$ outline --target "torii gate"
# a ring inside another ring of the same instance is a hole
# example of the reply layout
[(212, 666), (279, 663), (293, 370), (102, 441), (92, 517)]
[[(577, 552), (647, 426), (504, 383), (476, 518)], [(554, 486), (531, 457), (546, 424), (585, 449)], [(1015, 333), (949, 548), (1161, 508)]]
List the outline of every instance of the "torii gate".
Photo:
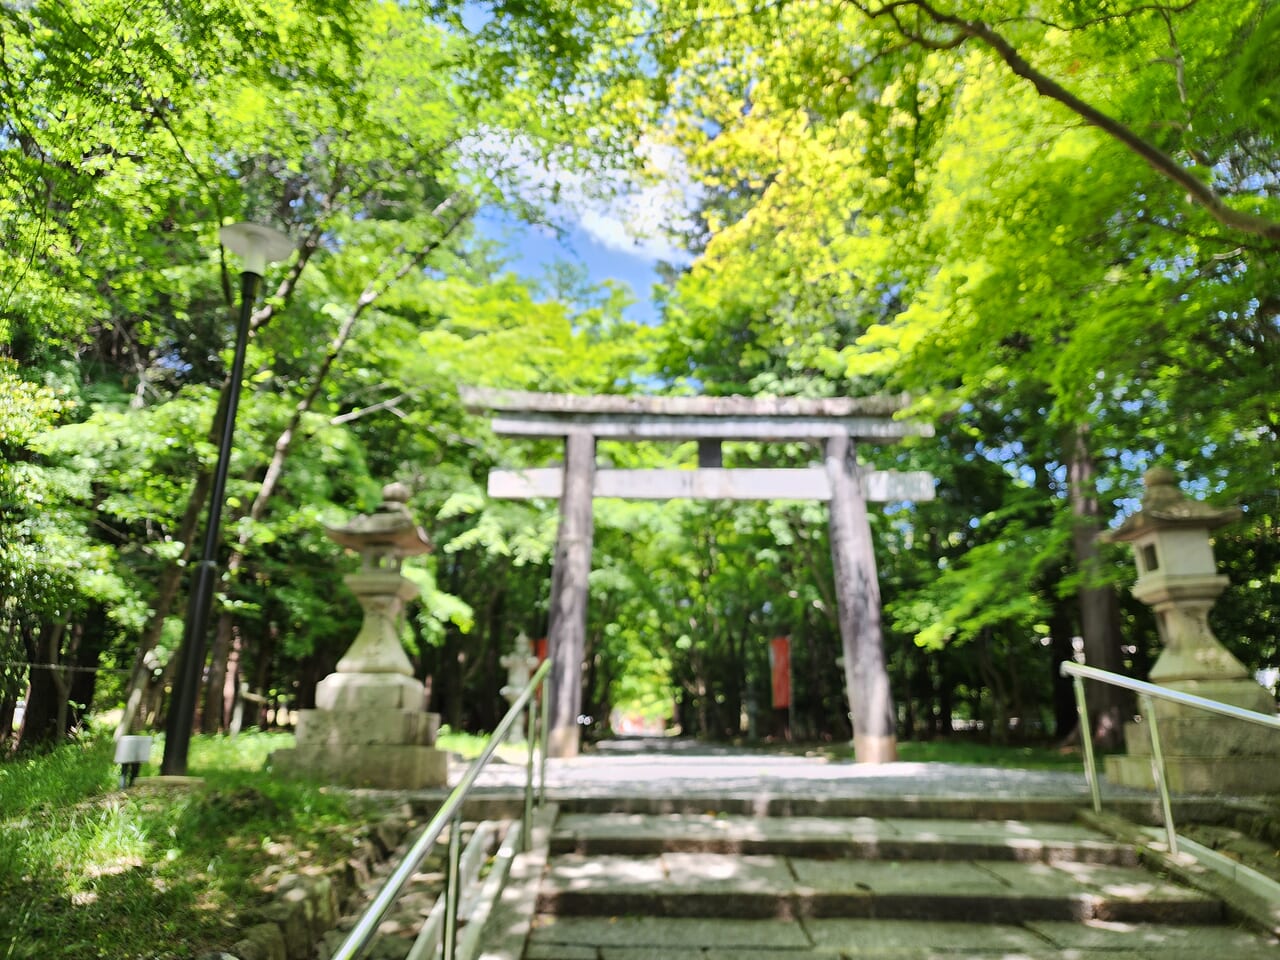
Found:
[[(492, 430), (501, 435), (565, 439), (565, 467), (491, 471), (488, 486), (490, 496), (512, 499), (559, 498), (560, 518), (553, 568), (548, 634), (551, 665), (549, 755), (567, 758), (578, 754), (589, 571), (591, 564), (594, 496), (643, 499), (810, 499), (827, 501), (846, 684), (853, 719), (855, 758), (862, 763), (896, 760), (896, 721), (883, 650), (879, 588), (866, 501), (929, 500), (934, 496), (933, 476), (925, 472), (863, 471), (856, 459), (857, 442), (885, 443), (907, 436), (933, 436), (931, 425), (892, 419), (907, 404), (903, 397), (832, 398), (666, 397), (610, 395), (580, 396), (462, 387), (459, 395), (472, 412), (493, 411)], [(623, 441), (698, 441), (698, 469), (618, 470), (595, 468), (595, 447), (598, 438)], [(802, 468), (722, 469), (720, 444), (727, 440), (783, 443), (806, 441), (822, 445), (825, 465)]]

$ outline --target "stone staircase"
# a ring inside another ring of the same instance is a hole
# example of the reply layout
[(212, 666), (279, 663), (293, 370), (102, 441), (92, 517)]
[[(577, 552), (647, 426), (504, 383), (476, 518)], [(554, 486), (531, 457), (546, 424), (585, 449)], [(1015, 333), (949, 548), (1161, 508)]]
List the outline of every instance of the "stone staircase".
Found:
[(563, 803), (548, 838), (549, 858), (536, 889), (536, 912), (523, 952), (524, 960), (713, 960), (821, 957), (878, 960), (1253, 960), (1280, 956), (1276, 940), (1236, 924), (1223, 901), (1144, 869), (1132, 848), (1075, 821), (1076, 806), (1069, 803), (936, 799), (728, 798), (707, 796), (606, 798)]

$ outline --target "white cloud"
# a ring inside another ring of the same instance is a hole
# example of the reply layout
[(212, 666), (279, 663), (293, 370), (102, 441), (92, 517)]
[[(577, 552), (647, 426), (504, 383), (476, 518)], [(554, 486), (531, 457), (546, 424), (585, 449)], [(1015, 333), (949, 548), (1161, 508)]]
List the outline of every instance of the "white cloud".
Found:
[(691, 181), (682, 156), (673, 147), (652, 143), (641, 144), (640, 155), (645, 167), (643, 173), (616, 167), (590, 173), (538, 155), (529, 142), (493, 133), (470, 140), (462, 149), (471, 167), (519, 198), (544, 210), (549, 220), (562, 227), (578, 227), (603, 247), (652, 263), (659, 261), (686, 263), (692, 258), (681, 244), (680, 233), (690, 225), (701, 189)]

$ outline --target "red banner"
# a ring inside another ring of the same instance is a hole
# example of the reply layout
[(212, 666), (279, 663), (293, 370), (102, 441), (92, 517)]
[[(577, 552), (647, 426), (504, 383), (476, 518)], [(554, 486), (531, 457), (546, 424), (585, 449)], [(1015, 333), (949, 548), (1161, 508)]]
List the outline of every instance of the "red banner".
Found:
[(538, 660), (539, 665), (548, 657), (548, 638), (541, 638), (533, 641), (533, 651)]
[(789, 643), (789, 637), (778, 637), (770, 641), (769, 657), (771, 672), (772, 704), (775, 710), (789, 707), (791, 702), (791, 685)]

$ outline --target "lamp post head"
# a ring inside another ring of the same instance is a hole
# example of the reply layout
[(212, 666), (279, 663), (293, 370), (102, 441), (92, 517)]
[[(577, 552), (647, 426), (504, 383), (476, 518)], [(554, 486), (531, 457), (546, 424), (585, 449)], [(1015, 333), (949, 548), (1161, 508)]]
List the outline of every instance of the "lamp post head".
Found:
[(244, 262), (243, 271), (260, 275), (264, 274), (266, 264), (286, 259), (294, 250), (293, 241), (285, 234), (269, 226), (248, 222), (241, 222), (221, 227), (219, 231), (220, 242), (235, 253), (241, 256)]

